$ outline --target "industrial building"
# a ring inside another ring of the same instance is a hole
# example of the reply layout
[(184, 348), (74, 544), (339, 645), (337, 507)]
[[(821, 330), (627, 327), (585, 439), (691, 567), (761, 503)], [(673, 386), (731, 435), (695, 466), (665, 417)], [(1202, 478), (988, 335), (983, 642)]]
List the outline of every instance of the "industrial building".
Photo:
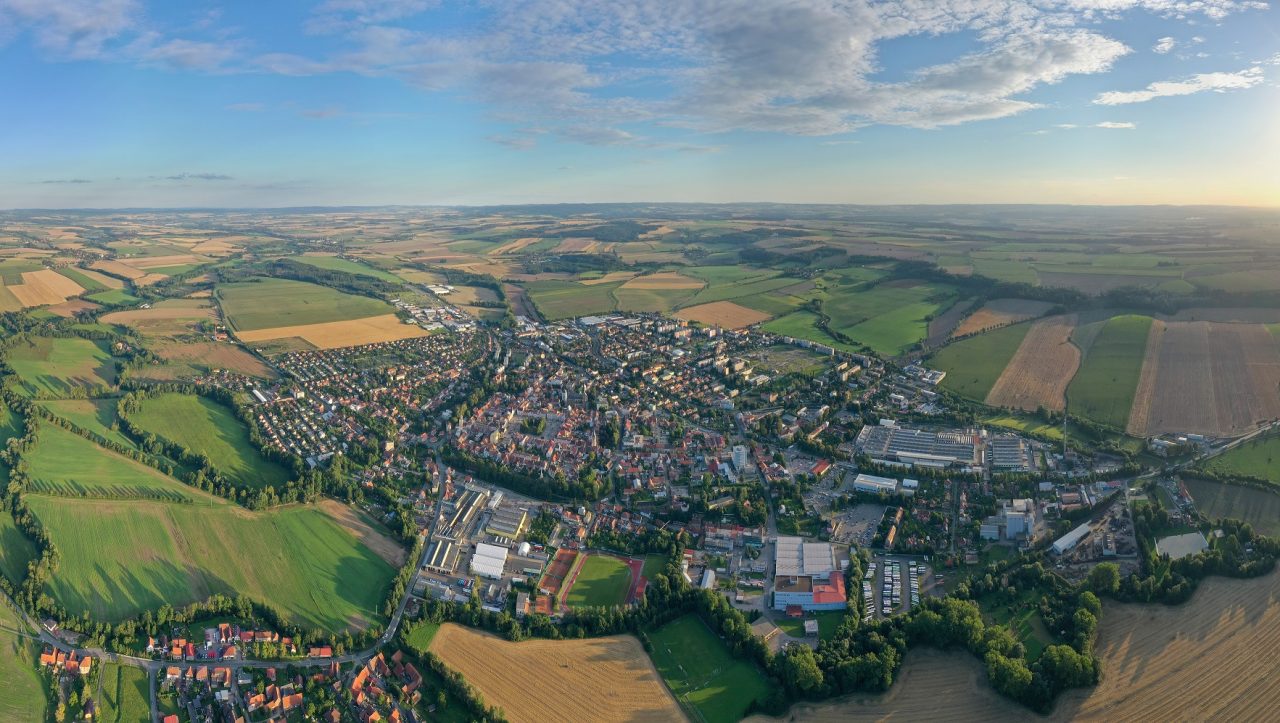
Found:
[(1085, 522), (1064, 535), (1053, 543), (1052, 548), (1052, 553), (1060, 555), (1070, 550), (1090, 533), (1091, 528), (1089, 523)]
[(504, 507), (496, 510), (492, 513), (485, 529), (488, 534), (513, 540), (518, 538), (525, 530), (528, 520), (527, 510), (519, 508), (510, 508)]
[(980, 530), (981, 539), (996, 541), (1001, 540), (1017, 541), (1033, 539), (1035, 527), (1037, 523), (1037, 507), (1032, 499), (1013, 499), (1002, 501), (1001, 508), (996, 515), (990, 516), (983, 521)]
[(480, 542), (470, 560), (470, 569), (473, 574), (493, 579), (502, 579), (509, 549), (503, 547)]
[(795, 608), (806, 611), (817, 610), (841, 610), (847, 607), (844, 577), (836, 560), (834, 548), (828, 543), (805, 543), (801, 538), (784, 536), (777, 539), (773, 608), (780, 610)]
[(880, 493), (894, 494), (897, 490), (898, 482), (894, 479), (859, 473), (854, 480), (854, 489), (859, 492)]
[(1032, 470), (1032, 463), (1029, 457), (1028, 448), (1024, 440), (1014, 435), (999, 435), (990, 439), (988, 446), (988, 454), (992, 470), (1015, 472), (1027, 472)]
[(858, 451), (876, 459), (899, 462), (913, 466), (933, 468), (946, 468), (952, 466), (970, 467), (978, 464), (977, 446), (972, 435), (964, 432), (930, 432), (899, 427), (891, 421), (886, 424), (883, 420), (880, 426), (867, 425), (860, 432), (855, 442)]
[(441, 538), (437, 538), (432, 541), (424, 567), (430, 571), (442, 574), (452, 574), (456, 568), (457, 564), (458, 550), (454, 542)]

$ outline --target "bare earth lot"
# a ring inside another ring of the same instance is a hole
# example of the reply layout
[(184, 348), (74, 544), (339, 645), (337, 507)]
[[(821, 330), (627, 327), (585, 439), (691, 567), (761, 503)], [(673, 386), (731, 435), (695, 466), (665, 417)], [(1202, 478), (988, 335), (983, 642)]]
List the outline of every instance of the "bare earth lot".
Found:
[(685, 719), (678, 705), (666, 688), (638, 640), (628, 635), (576, 640), (529, 640), (514, 644), (492, 635), (452, 624), (444, 624), (437, 633), (429, 648), (448, 666), (457, 671), (481, 692), (487, 704), (499, 706), (513, 723), (524, 721), (676, 721)]
[(1054, 411), (1062, 410), (1065, 406), (1065, 391), (1080, 365), (1081, 357), (1079, 349), (1070, 342), (1070, 335), (1076, 324), (1075, 314), (1048, 318), (1033, 323), (1016, 352), (984, 400), (988, 405), (1034, 411), (1040, 407)]
[(236, 332), (241, 341), (248, 343), (294, 337), (301, 338), (318, 348), (327, 349), (414, 338), (428, 335), (426, 331), (415, 325), (403, 324), (393, 313), (361, 319), (271, 328)]
[(1158, 320), (1153, 323), (1142, 371), (1130, 418), (1129, 433), (1142, 436), (1176, 432), (1226, 436), (1244, 432), (1260, 421), (1280, 417), (1280, 347), (1264, 325), (1197, 321), (1187, 322), (1163, 322)]
[(731, 329), (744, 328), (767, 320), (771, 318), (769, 314), (742, 306), (728, 301), (718, 301), (685, 308), (680, 310), (675, 314), (678, 318)]

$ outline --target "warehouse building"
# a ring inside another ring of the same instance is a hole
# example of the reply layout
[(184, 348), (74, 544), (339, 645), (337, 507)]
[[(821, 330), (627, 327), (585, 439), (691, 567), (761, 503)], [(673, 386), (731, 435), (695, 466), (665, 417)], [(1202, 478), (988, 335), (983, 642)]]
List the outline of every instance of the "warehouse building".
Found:
[(491, 516), (486, 527), (486, 532), (492, 535), (513, 540), (518, 539), (525, 529), (528, 521), (527, 510), (519, 508), (510, 508), (504, 507), (496, 510)]
[(847, 602), (844, 577), (837, 563), (833, 546), (827, 543), (805, 543), (800, 537), (778, 537), (775, 567), (774, 596), (774, 608), (780, 610), (795, 608), (806, 611), (821, 610), (841, 610), (847, 608)]
[(470, 569), (473, 574), (492, 579), (502, 579), (509, 549), (503, 547), (480, 542), (470, 560)]
[(970, 467), (979, 463), (978, 448), (972, 435), (964, 432), (928, 432), (923, 430), (903, 428), (891, 422), (877, 426), (867, 425), (860, 432), (855, 442), (856, 450), (875, 459), (900, 462), (914, 466), (932, 468), (946, 468), (952, 466)]
[(854, 481), (854, 489), (859, 492), (880, 493), (894, 494), (897, 490), (898, 482), (894, 479), (859, 473)]
[(452, 574), (455, 570), (457, 565), (458, 549), (452, 541), (436, 537), (432, 542), (427, 557), (425, 567), (430, 571), (442, 574)]
[(1053, 553), (1060, 555), (1070, 550), (1084, 538), (1089, 534), (1091, 529), (1090, 524), (1086, 522), (1075, 528), (1054, 542), (1052, 548)]

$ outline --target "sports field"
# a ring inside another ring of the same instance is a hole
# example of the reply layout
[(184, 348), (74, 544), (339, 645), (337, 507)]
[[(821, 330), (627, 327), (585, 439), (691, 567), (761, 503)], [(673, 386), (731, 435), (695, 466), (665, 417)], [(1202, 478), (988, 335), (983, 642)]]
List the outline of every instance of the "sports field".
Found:
[(721, 640), (711, 632), (698, 616), (691, 614), (675, 620), (649, 635), (652, 645), (651, 658), (670, 689), (695, 718), (710, 723), (731, 723), (740, 720), (753, 700), (762, 699), (768, 694), (767, 682), (759, 669), (749, 661), (734, 658)]
[(613, 557), (602, 555), (589, 555), (581, 566), (573, 583), (565, 597), (566, 604), (572, 607), (605, 606), (624, 605), (632, 580), (630, 568), (623, 562)]
[(117, 379), (115, 360), (101, 343), (81, 338), (34, 337), (19, 342), (10, 348), (7, 357), (9, 365), (21, 380), (21, 387), (26, 393), (48, 397), (65, 397), (74, 390), (90, 390), (97, 387), (112, 387)]
[(32, 492), (61, 496), (126, 499), (139, 498), (184, 501), (192, 500), (191, 488), (147, 465), (101, 447), (86, 439), (51, 423), (45, 423), (40, 427), (34, 447), (22, 457), (28, 462)]
[(255, 488), (283, 485), (289, 480), (289, 472), (282, 466), (265, 458), (251, 443), (248, 428), (232, 411), (220, 403), (201, 396), (167, 393), (143, 401), (138, 411), (129, 416), (130, 421), (156, 436), (170, 440), (196, 453), (207, 456), (215, 468), (230, 480)]
[(11, 721), (37, 721), (45, 719), (47, 704), (45, 685), (37, 672), (36, 663), (40, 649), (38, 643), (27, 637), (19, 635), (18, 631), (28, 632), (17, 613), (6, 600), (0, 600), (0, 720)]
[(272, 278), (218, 285), (215, 294), (230, 325), (237, 331), (244, 331), (352, 320), (392, 313), (393, 307), (379, 300), (345, 293), (326, 287), (299, 281)]
[(333, 256), (315, 255), (317, 256), (306, 255), (293, 257), (296, 261), (316, 267), (359, 275), (367, 276), (398, 284), (402, 283), (402, 279), (386, 271), (381, 270), (360, 262)]
[(149, 683), (147, 672), (135, 667), (107, 662), (103, 662), (100, 671), (101, 694), (97, 699), (99, 707), (97, 720), (103, 723), (146, 723), (150, 722)]
[(1146, 316), (1126, 315), (1111, 318), (1101, 329), (1085, 356), (1080, 368), (1067, 389), (1068, 408), (1070, 413), (1122, 429), (1126, 427), (1141, 373), (1152, 319)]
[(177, 504), (144, 500), (117, 501), (65, 499), (30, 494), (28, 503), (62, 553), (62, 564), (49, 587), (50, 593), (74, 615), (86, 610), (96, 619), (119, 620), (165, 604), (177, 606), (204, 599), (216, 592), (232, 595), (243, 594), (276, 607), (291, 620), (304, 626), (333, 630), (361, 628), (377, 618), (395, 569), (319, 508), (312, 506), (291, 506), (254, 514), (220, 499), (193, 492), (196, 504)]
[(984, 401), (1010, 361), (1018, 350), (1030, 328), (1030, 323), (1023, 323), (984, 333), (952, 343), (937, 352), (929, 362), (929, 366), (948, 372), (941, 385), (945, 388), (975, 401)]

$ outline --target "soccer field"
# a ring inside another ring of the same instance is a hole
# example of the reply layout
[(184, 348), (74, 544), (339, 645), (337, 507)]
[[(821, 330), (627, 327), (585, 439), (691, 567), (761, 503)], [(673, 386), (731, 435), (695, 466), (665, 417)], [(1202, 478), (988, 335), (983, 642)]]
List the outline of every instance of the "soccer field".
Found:
[(667, 685), (691, 714), (708, 723), (729, 723), (740, 720), (753, 700), (763, 699), (768, 693), (768, 685), (761, 671), (749, 661), (734, 658), (723, 642), (712, 632), (698, 616), (691, 614), (675, 620), (649, 635), (652, 644), (651, 657)]
[(625, 563), (613, 557), (598, 555), (589, 555), (582, 565), (572, 586), (565, 597), (566, 604), (572, 607), (613, 606), (625, 603), (631, 582), (631, 570)]

